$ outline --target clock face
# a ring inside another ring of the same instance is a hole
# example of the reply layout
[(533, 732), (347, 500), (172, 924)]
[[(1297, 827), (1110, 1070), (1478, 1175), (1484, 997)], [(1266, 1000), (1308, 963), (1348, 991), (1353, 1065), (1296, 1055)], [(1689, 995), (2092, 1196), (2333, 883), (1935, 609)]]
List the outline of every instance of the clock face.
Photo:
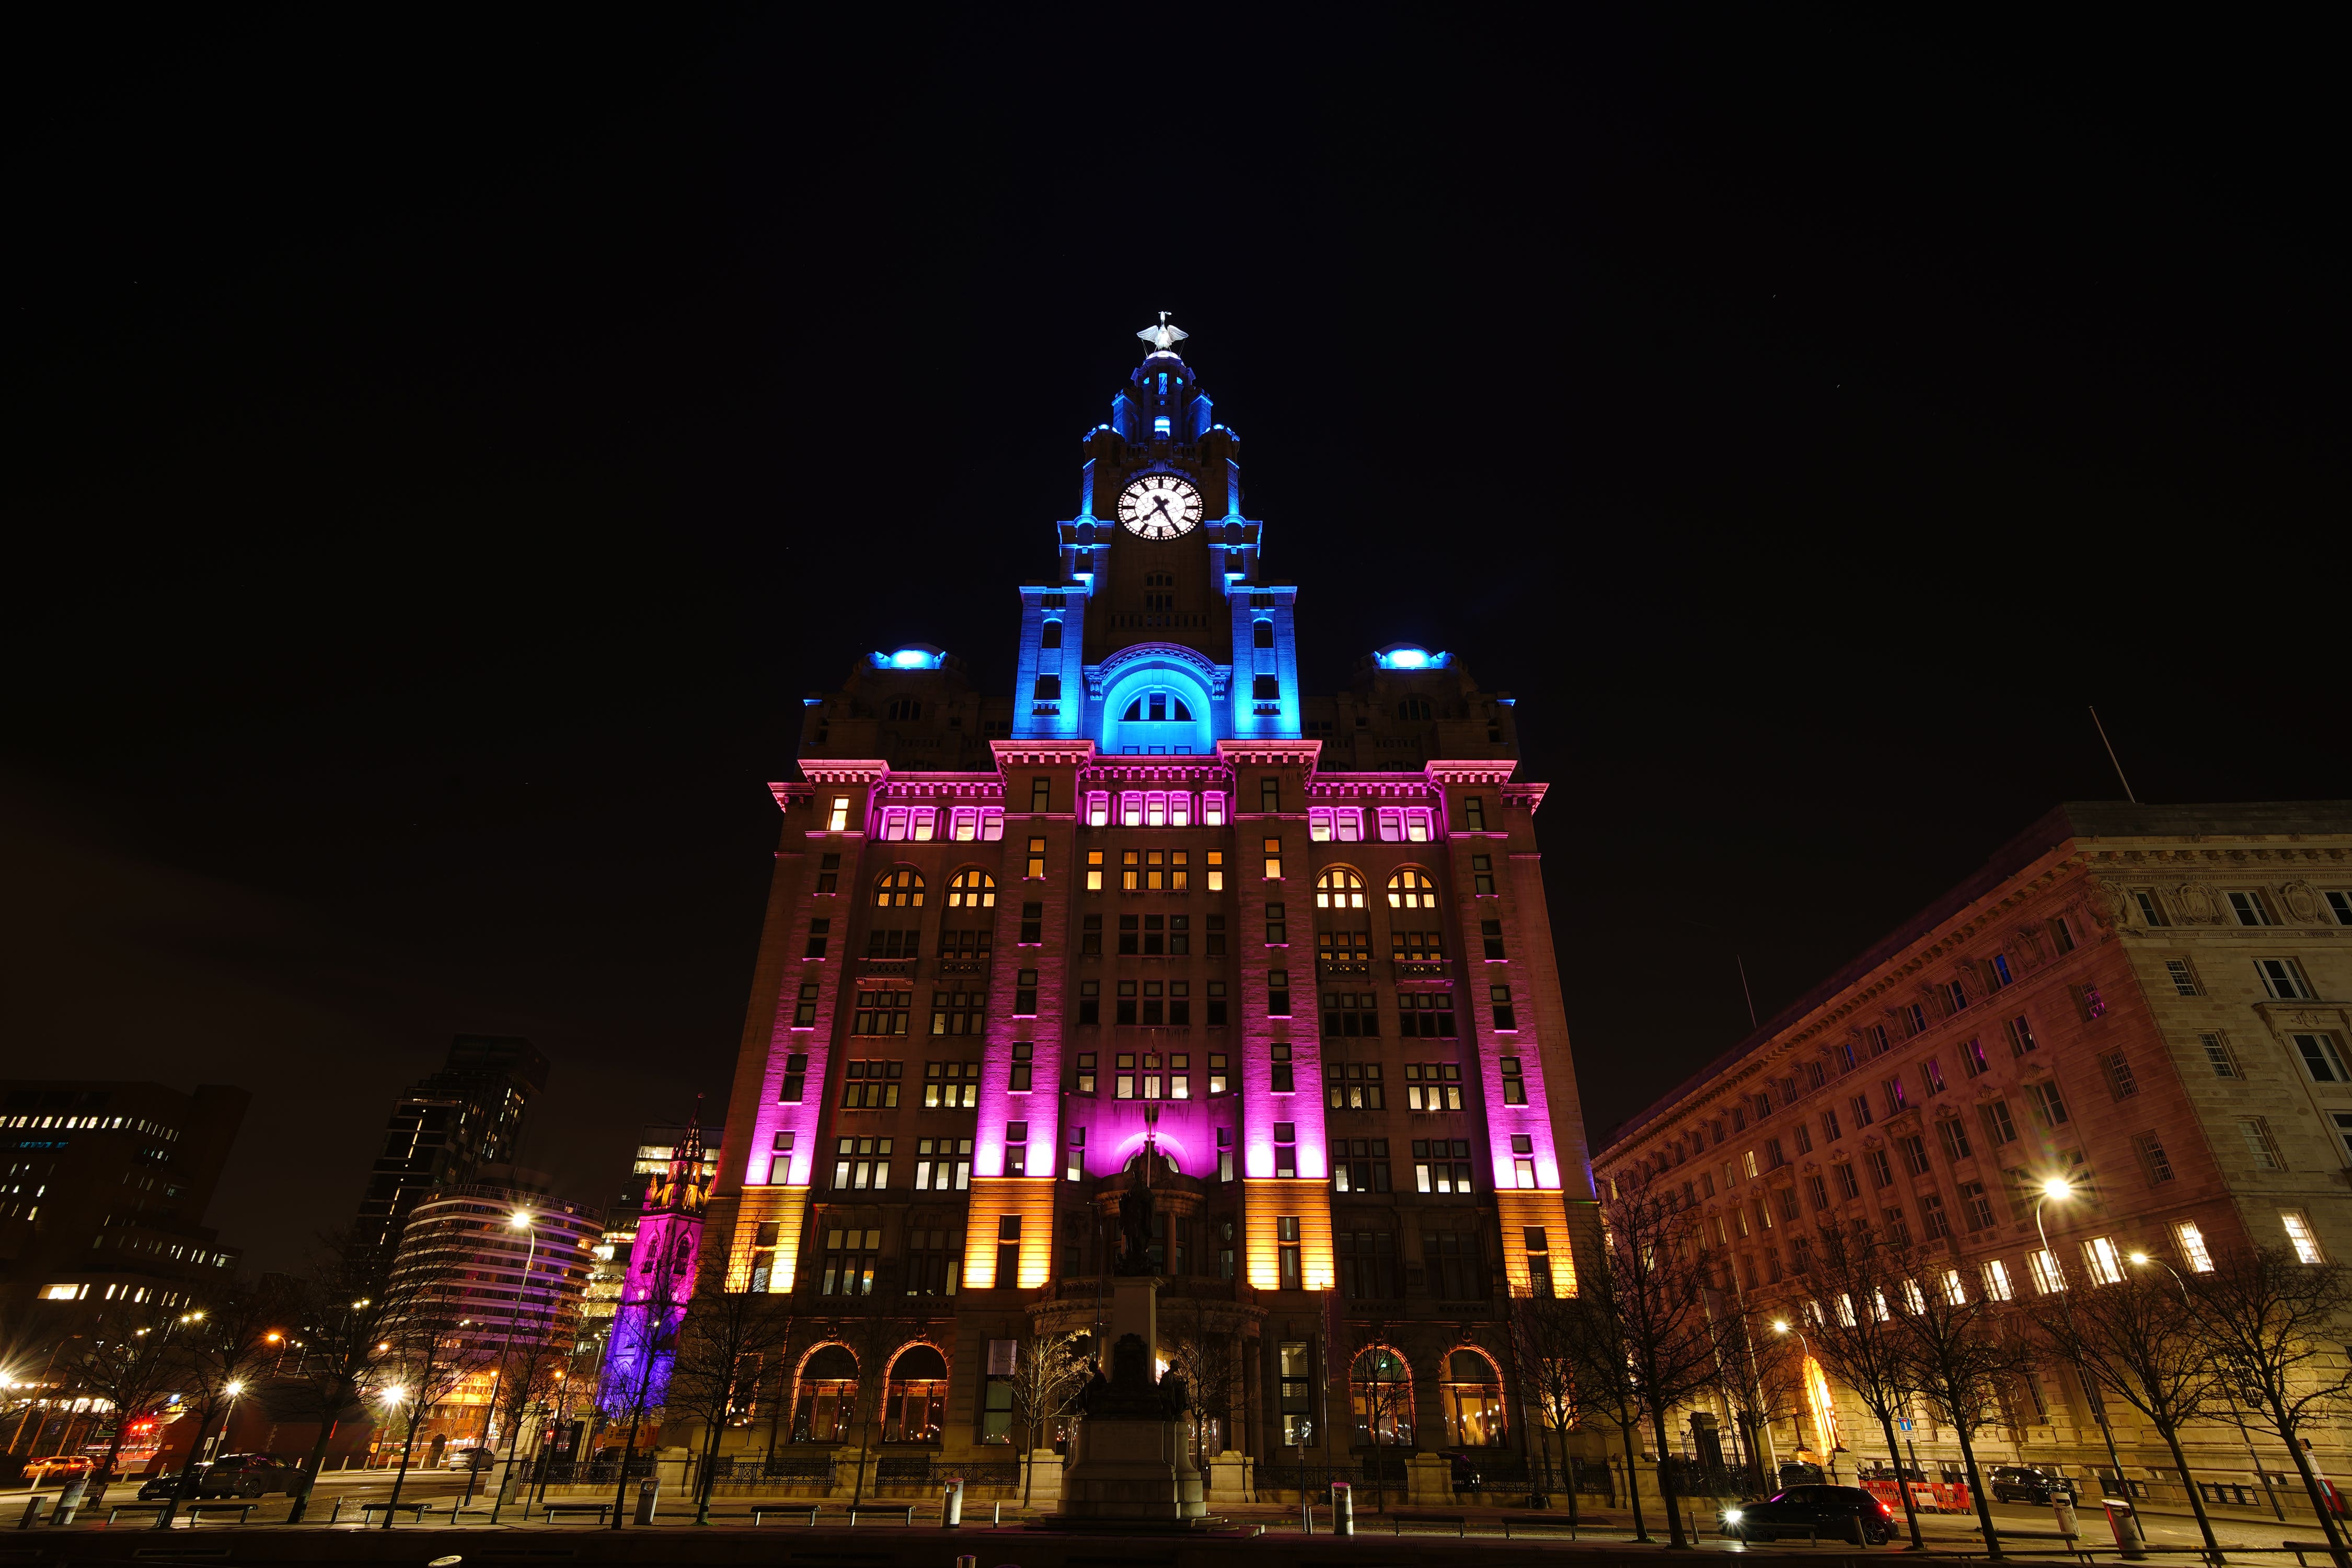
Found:
[(1116, 514), (1123, 526), (1141, 538), (1170, 541), (1189, 532), (1200, 523), (1203, 504), (1199, 490), (1181, 478), (1167, 473), (1151, 473), (1134, 480), (1120, 492)]

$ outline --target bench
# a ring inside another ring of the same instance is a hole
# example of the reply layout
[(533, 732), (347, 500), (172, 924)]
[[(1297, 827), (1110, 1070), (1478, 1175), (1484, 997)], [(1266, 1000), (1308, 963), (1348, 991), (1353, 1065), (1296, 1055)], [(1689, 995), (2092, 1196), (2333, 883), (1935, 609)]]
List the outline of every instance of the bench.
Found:
[(424, 1522), (425, 1513), (433, 1505), (427, 1502), (401, 1502), (370, 1501), (360, 1504), (360, 1511), (363, 1525), (372, 1514), (380, 1511), (390, 1513), (409, 1511), (415, 1521), (420, 1524)]
[(128, 1512), (140, 1512), (159, 1514), (177, 1505), (156, 1502), (143, 1502), (134, 1501), (116, 1505), (110, 1509), (106, 1521), (111, 1525), (119, 1515)]
[(798, 1518), (804, 1517), (810, 1528), (815, 1528), (821, 1505), (811, 1503), (803, 1505), (796, 1503), (755, 1507), (749, 1510), (749, 1517), (753, 1527), (761, 1525), (765, 1517), (771, 1514)]
[(2309, 1552), (2320, 1553), (2326, 1561), (2333, 1564), (2332, 1549), (2326, 1542), (2305, 1542), (2284, 1541), (2280, 1549), (2284, 1552), (2293, 1552), (2297, 1557), (2299, 1566), (2305, 1563), (2305, 1553)]
[(913, 1515), (917, 1505), (912, 1503), (886, 1505), (865, 1503), (847, 1509), (846, 1515), (849, 1526), (854, 1529), (861, 1513), (867, 1513), (896, 1517), (902, 1526), (911, 1527)]
[(600, 1523), (612, 1512), (613, 1504), (566, 1503), (557, 1502), (544, 1505), (541, 1510), (542, 1519), (547, 1522), (553, 1522), (560, 1517), (569, 1515), (591, 1515)]
[(193, 1528), (205, 1514), (236, 1512), (240, 1525), (247, 1523), (252, 1510), (260, 1505), (256, 1502), (245, 1501), (241, 1502), (220, 1502), (191, 1503), (184, 1510)]
[(2061, 1544), (2056, 1551), (2070, 1554), (2085, 1563), (2092, 1561), (2089, 1550), (2080, 1544), (2082, 1537), (2076, 1532), (2065, 1531), (2014, 1529), (1996, 1525), (1995, 1531), (2004, 1544), (2013, 1539), (2058, 1541)]
[(1466, 1514), (1413, 1513), (1398, 1512), (1389, 1516), (1392, 1525), (1392, 1535), (1401, 1535), (1402, 1530), (1407, 1523), (1418, 1526), (1437, 1526), (1451, 1525), (1456, 1529), (1457, 1537), (1464, 1536), (1466, 1529)]
[(1580, 1521), (1564, 1516), (1538, 1514), (1534, 1515), (1504, 1515), (1501, 1521), (1507, 1541), (1510, 1539), (1513, 1525), (1532, 1530), (1565, 1530), (1570, 1533), (1571, 1539), (1575, 1541)]

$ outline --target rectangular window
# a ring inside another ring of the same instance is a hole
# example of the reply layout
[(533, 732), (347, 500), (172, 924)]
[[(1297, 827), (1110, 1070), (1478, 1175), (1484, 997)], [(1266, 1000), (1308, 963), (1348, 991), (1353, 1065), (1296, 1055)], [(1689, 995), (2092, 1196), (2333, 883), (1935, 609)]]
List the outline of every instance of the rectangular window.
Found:
[(1279, 1399), (1283, 1424), (1281, 1439), (1283, 1446), (1305, 1448), (1318, 1440), (1313, 1408), (1313, 1381), (1309, 1342), (1288, 1341), (1278, 1343)]
[(1948, 1160), (1955, 1162), (1970, 1157), (1972, 1152), (1963, 1122), (1956, 1118), (1948, 1117), (1937, 1122), (1939, 1139)]
[(2311, 1000), (2313, 994), (2298, 964), (2293, 959), (2261, 959), (2256, 961), (2258, 972), (2268, 995), (2274, 999), (2295, 1000)]
[(842, 1106), (850, 1109), (890, 1109), (898, 1106), (904, 1063), (897, 1061), (861, 1061), (845, 1063)]
[(2063, 917), (2053, 917), (2045, 921), (2045, 929), (2051, 936), (2055, 952), (2062, 955), (2073, 951), (2076, 945), (2068, 922)]
[(1831, 1202), (1825, 1181), (1819, 1173), (1811, 1173), (1805, 1177), (1808, 1193), (1813, 1210), (1819, 1211), (1826, 1209)]
[(2117, 1101), (2135, 1097), (2138, 1091), (2136, 1077), (2126, 1056), (2121, 1051), (2105, 1054), (2100, 1060), (2113, 1098)]
[(1005, 1135), (1004, 1174), (1008, 1176), (1024, 1176), (1026, 1173), (1026, 1160), (1027, 1123), (1024, 1121), (1007, 1122)]
[(2053, 1130), (2068, 1121), (2067, 1112), (2054, 1081), (2039, 1083), (2029, 1083), (2023, 1086), (2028, 1103), (2036, 1121), (2046, 1130)]
[(1014, 1093), (1029, 1092), (1032, 1088), (1032, 1078), (1034, 1067), (1034, 1042), (1013, 1042), (1011, 1048), (1011, 1075), (1008, 1090)]
[(1931, 1169), (1924, 1137), (1918, 1134), (1911, 1134), (1901, 1138), (1900, 1146), (1907, 1173), (1915, 1176), (1928, 1174)]
[(1850, 1099), (1850, 1107), (1858, 1128), (1871, 1125), (1874, 1119), (1866, 1095), (1855, 1095)]
[(1839, 1163), (1832, 1166), (1842, 1198), (1850, 1201), (1860, 1196), (1861, 1189), (1852, 1163)]
[(1496, 892), (1495, 879), (1492, 872), (1491, 857), (1485, 855), (1473, 855), (1472, 861), (1474, 893), (1480, 896), (1493, 896)]
[(1937, 1194), (1928, 1193), (1919, 1197), (1923, 1231), (1927, 1238), (1931, 1241), (1948, 1238), (1951, 1234), (1951, 1225), (1941, 1196)]
[(1080, 983), (1077, 1023), (1083, 1026), (1100, 1024), (1100, 981), (1087, 980)]
[(2342, 926), (2352, 926), (2352, 891), (2341, 890), (2331, 890), (2325, 894), (2326, 902), (2336, 923)]
[(798, 1028), (814, 1027), (821, 986), (816, 983), (807, 983), (801, 985), (795, 1006), (793, 1027)]
[(1813, 1150), (1813, 1142), (1810, 1127), (1801, 1121), (1794, 1124), (1791, 1130), (1799, 1154), (1811, 1153)]
[(1217, 1180), (1222, 1183), (1232, 1183), (1234, 1179), (1234, 1152), (1232, 1146), (1232, 1129), (1219, 1129), (1217, 1132), (1217, 1153), (1218, 1168)]
[[(1202, 795), (1202, 824), (1208, 826), (1223, 826), (1227, 818), (1226, 796), (1221, 792), (1211, 792)], [(1213, 851), (1213, 864), (1215, 863)]]
[(837, 852), (820, 856), (819, 871), (814, 890), (817, 894), (835, 894), (838, 889), (838, 872), (841, 857)]
[(1110, 799), (1108, 792), (1096, 791), (1087, 793), (1086, 812), (1087, 825), (1092, 827), (1104, 827), (1109, 825)]
[(1960, 1053), (1964, 1071), (1969, 1078), (1977, 1078), (1989, 1070), (1989, 1065), (1979, 1039), (1971, 1038), (1961, 1047)]
[(1277, 1122), (1275, 1126), (1275, 1152), (1276, 1178), (1292, 1179), (1297, 1176), (1297, 1158), (1295, 1142), (1295, 1124)]
[(1385, 807), (1377, 809), (1376, 815), (1378, 836), (1382, 842), (1400, 842), (1403, 837), (1403, 816), (1402, 808)]
[(793, 1054), (787, 1057), (778, 1103), (801, 1103), (803, 1098), (808, 1058), (805, 1054)]
[(1904, 1211), (1900, 1206), (1886, 1206), (1882, 1209), (1883, 1230), (1888, 1244), (1899, 1247), (1910, 1245), (1908, 1227)]
[(1034, 1016), (1037, 1010), (1038, 971), (1024, 969), (1017, 972), (1015, 999), (1013, 1011), (1016, 1016)]
[(1332, 839), (1331, 812), (1329, 808), (1310, 808), (1307, 814), (1310, 842), (1327, 842)]
[(1515, 1009), (1512, 1004), (1510, 989), (1507, 985), (1491, 985), (1490, 990), (1490, 1003), (1494, 1027), (1496, 1031), (1508, 1032), (1517, 1030)]
[(2193, 1272), (2210, 1272), (2214, 1267), (2212, 1258), (2202, 1236), (2200, 1227), (2192, 1222), (2177, 1222), (2172, 1227), (2177, 1247), (2183, 1260)]
[(2221, 1035), (2209, 1032), (2200, 1034), (2200, 1038), (2210, 1068), (2216, 1079), (2239, 1079), (2241, 1075), (2232, 1054)]
[(1282, 810), (1280, 794), (1281, 786), (1278, 775), (1265, 775), (1261, 778), (1261, 811), (1267, 814), (1277, 814)]
[(1269, 1088), (1271, 1092), (1288, 1093), (1295, 1091), (1295, 1066), (1292, 1060), (1290, 1045), (1276, 1041), (1269, 1046)]
[(850, 807), (850, 796), (835, 796), (831, 798), (829, 809), (827, 831), (841, 832), (847, 830)]
[(2174, 1173), (2158, 1133), (2150, 1131), (2134, 1136), (2134, 1146), (2150, 1184), (2158, 1184), (2174, 1179)]
[(2168, 926), (2170, 922), (2152, 889), (2136, 889), (2132, 895), (2145, 923), (2149, 926), (2158, 928)]
[(2260, 1117), (2238, 1118), (2236, 1122), (2247, 1152), (2260, 1169), (2277, 1170), (2284, 1168), (2277, 1147), (2267, 1127), (2265, 1119)]
[(2313, 1082), (2338, 1083), (2352, 1081), (2352, 1074), (2347, 1074), (2343, 1058), (2333, 1035), (2315, 1033), (2295, 1033), (2290, 1038)]
[(1901, 1114), (1906, 1104), (1905, 1086), (1899, 1079), (1884, 1080), (1883, 1089), (1888, 1114), (1892, 1116)]
[(1206, 1004), (1206, 1025), (1211, 1027), (1223, 1027), (1227, 1023), (1226, 983), (1223, 981), (1211, 981), (1207, 983)]
[(1832, 1142), (1841, 1138), (1843, 1134), (1838, 1114), (1833, 1108), (1824, 1108), (1821, 1114), (1821, 1121), (1826, 1138)]
[(2015, 1141), (2018, 1135), (2005, 1098), (1983, 1102), (1979, 1108), (1989, 1143), (1998, 1147)]
[(1268, 946), (1287, 945), (1285, 904), (1278, 902), (1269, 902), (1265, 906), (1265, 941)]
[(1991, 1200), (1982, 1182), (1961, 1184), (1959, 1191), (1964, 1216), (1971, 1232), (1992, 1227), (1996, 1222)]
[[(1498, 1065), (1504, 1104), (1508, 1105), (1524, 1105), (1528, 1103), (1520, 1058), (1499, 1058)], [(1777, 1155), (1777, 1142), (1774, 1146)]]
[(2184, 959), (2165, 960), (2165, 970), (2179, 996), (2194, 996), (2200, 994), (2200, 989), (2189, 962)]
[(2014, 1299), (2014, 1288), (2004, 1261), (1996, 1258), (1985, 1262), (1982, 1267), (1982, 1276), (1987, 1298), (1992, 1301), (2006, 1302)]
[(1474, 795), (1465, 797), (1463, 804), (1465, 830), (1479, 834), (1486, 831), (1486, 808), (1483, 797)]
[(2082, 1249), (2085, 1271), (2094, 1284), (2107, 1285), (2120, 1283), (2123, 1277), (2123, 1258), (2112, 1237), (2095, 1237), (2083, 1243)]
[(1101, 892), (1104, 886), (1104, 867), (1105, 852), (1097, 848), (1087, 853), (1087, 890), (1092, 892)]
[(2226, 894), (2233, 915), (2239, 926), (2252, 927), (2273, 925), (2267, 907), (2259, 892), (2252, 890), (2231, 890)]
[(830, 920), (826, 918), (811, 920), (804, 955), (808, 959), (823, 959), (826, 955), (829, 935)]
[(1894, 1179), (1889, 1160), (1885, 1150), (1874, 1149), (1864, 1152), (1864, 1161), (1870, 1171), (1874, 1186), (1882, 1189), (1893, 1184)]
[(2281, 1210), (2283, 1225), (2299, 1262), (2307, 1265), (2318, 1265), (2326, 1260), (2306, 1215), (2300, 1210)]
[(1269, 1016), (1289, 1016), (1291, 1012), (1288, 973), (1284, 970), (1273, 970), (1268, 972), (1267, 1012)]
[(1074, 1081), (1076, 1092), (1091, 1096), (1097, 1092), (1097, 1053), (1086, 1052), (1076, 1054)]
[(1208, 1057), (1207, 1093), (1213, 1097), (1228, 1093), (1227, 1055), (1221, 1053), (1210, 1053)]
[(2039, 1048), (2028, 1019), (2021, 1014), (2005, 1022), (2004, 1028), (2011, 1047), (2013, 1056), (2021, 1057)]
[(2066, 1282), (2058, 1260), (2049, 1249), (2039, 1249), (2028, 1255), (2029, 1270), (2037, 1293), (2046, 1295), (2061, 1293), (2066, 1289)]
[(1280, 838), (1269, 837), (1262, 839), (1263, 876), (1267, 879), (1281, 879), (1283, 876), (1281, 843)]
[(1930, 1096), (1944, 1092), (1946, 1086), (1939, 1062), (1931, 1058), (1921, 1065), (1919, 1071), (1926, 1092)]

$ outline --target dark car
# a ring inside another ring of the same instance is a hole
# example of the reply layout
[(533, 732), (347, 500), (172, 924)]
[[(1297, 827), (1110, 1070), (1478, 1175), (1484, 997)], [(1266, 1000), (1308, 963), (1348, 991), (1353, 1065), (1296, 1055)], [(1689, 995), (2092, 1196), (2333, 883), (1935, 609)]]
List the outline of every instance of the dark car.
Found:
[(1475, 1452), (1459, 1449), (1441, 1450), (1436, 1456), (1449, 1462), (1451, 1473), (1451, 1488), (1457, 1491), (1481, 1489), (1482, 1481), (1481, 1463)]
[[(291, 1493), (299, 1483), (299, 1469), (277, 1456), (262, 1453), (229, 1454), (196, 1466), (196, 1479), (186, 1495), (190, 1500), (231, 1497), (255, 1499), (271, 1492)], [(142, 1500), (163, 1500), (179, 1495), (180, 1474), (173, 1472), (152, 1478), (141, 1488), (138, 1496)]]
[(1892, 1538), (1895, 1527), (1891, 1516), (1878, 1500), (1861, 1489), (1826, 1484), (1790, 1487), (1762, 1501), (1741, 1503), (1722, 1510), (1723, 1534), (1747, 1542), (1769, 1542), (1782, 1533), (1802, 1535), (1810, 1526), (1816, 1539), (1853, 1540), (1858, 1513), (1864, 1544), (1884, 1544)]
[(2079, 1501), (2074, 1481), (2034, 1468), (2012, 1465), (1994, 1468), (1988, 1485), (1994, 1501), (2049, 1504), (2062, 1498), (2071, 1502)]

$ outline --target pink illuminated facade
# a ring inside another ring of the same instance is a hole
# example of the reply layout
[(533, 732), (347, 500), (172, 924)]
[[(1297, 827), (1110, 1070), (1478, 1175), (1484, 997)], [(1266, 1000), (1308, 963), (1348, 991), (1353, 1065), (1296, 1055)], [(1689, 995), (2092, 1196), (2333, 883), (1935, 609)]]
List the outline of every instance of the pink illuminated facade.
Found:
[[(710, 1215), (705, 1268), (732, 1289), (794, 1293), (796, 1319), (882, 1311), (906, 1321), (887, 1364), (854, 1370), (887, 1388), (892, 1441), (979, 1457), (1013, 1437), (999, 1373), (1004, 1342), (1040, 1330), (1089, 1327), (1115, 1247), (1118, 1195), (1151, 1165), (1163, 1321), (1215, 1339), (1242, 1369), (1210, 1441), (1277, 1465), (1355, 1448), (1520, 1447), (1526, 1436), (1501, 1321), (1510, 1295), (1570, 1290), (1593, 1198), (1533, 829), (1545, 785), (1518, 777), (1514, 709), (1445, 654), (1399, 644), (1361, 658), (1347, 691), (1310, 698), (1298, 690), (1294, 588), (1261, 570), (1266, 525), (1242, 514), (1237, 446), (1163, 328), (1083, 448), (1080, 510), (1055, 526), (1057, 574), (1020, 589), (1015, 693), (983, 695), (954, 657), (921, 645), (866, 657), (839, 691), (809, 701), (797, 780), (772, 786), (783, 827)], [(839, 1442), (845, 1363), (816, 1330), (793, 1354), (825, 1375), (787, 1395), (796, 1443)], [(908, 1357), (948, 1372), (932, 1416), (908, 1418)]]

